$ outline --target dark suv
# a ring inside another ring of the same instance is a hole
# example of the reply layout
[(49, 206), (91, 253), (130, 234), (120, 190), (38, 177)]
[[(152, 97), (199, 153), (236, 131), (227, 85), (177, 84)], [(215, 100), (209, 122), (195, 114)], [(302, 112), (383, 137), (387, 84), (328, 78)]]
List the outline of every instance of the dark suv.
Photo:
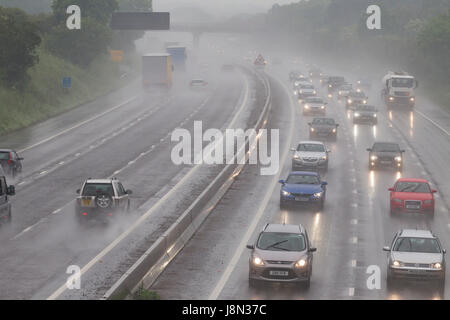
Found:
[(375, 142), (372, 147), (367, 149), (369, 152), (369, 170), (372, 170), (377, 167), (385, 166), (394, 168), (400, 171), (404, 170), (403, 169), (403, 153), (406, 151), (401, 149), (397, 143), (387, 142)]
[(16, 151), (9, 149), (0, 149), (0, 166), (4, 169), (6, 173), (14, 177), (16, 176), (16, 174), (21, 172), (22, 170), (22, 162), (23, 158), (19, 157)]
[(6, 180), (5, 174), (3, 170), (0, 165), (0, 223), (5, 222), (10, 223), (12, 218), (11, 213), (12, 209), (11, 208), (11, 204), (9, 200), (9, 196), (11, 196), (15, 195), (15, 190), (14, 186), (8, 186)]
[(106, 220), (118, 213), (130, 211), (130, 201), (129, 196), (133, 192), (130, 190), (125, 190), (121, 182), (114, 178), (112, 179), (89, 179), (85, 181), (81, 190), (76, 190), (79, 195), (76, 200), (76, 215), (79, 222), (81, 223), (89, 219)]

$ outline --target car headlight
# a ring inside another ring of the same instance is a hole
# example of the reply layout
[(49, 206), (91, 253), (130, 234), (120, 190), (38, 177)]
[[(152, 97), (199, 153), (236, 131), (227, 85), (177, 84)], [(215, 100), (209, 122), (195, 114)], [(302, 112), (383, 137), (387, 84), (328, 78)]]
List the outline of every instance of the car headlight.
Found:
[(358, 87), (356, 91), (358, 92), (361, 92), (361, 89), (359, 88)]
[(400, 162), (402, 161), (402, 157), (398, 156), (396, 156), (395, 159), (395, 161)]
[(316, 90), (313, 90), (313, 94), (317, 94)]
[(431, 268), (440, 270), (441, 268), (442, 270), (442, 266), (441, 263), (438, 262), (436, 263), (431, 264)]
[(333, 86), (330, 84), (329, 87), (330, 88)]
[(336, 133), (336, 128), (333, 128), (332, 131), (334, 133)]
[(351, 101), (353, 100), (349, 99), (346, 101), (350, 104), (353, 102)]
[(433, 202), (433, 200), (431, 199), (427, 199), (429, 200), (424, 200), (424, 204), (432, 204)]
[(342, 91), (339, 91), (338, 94), (341, 95), (342, 95)]
[(316, 130), (314, 128), (310, 128), (310, 131), (313, 132)]
[(390, 96), (389, 99), (391, 101), (395, 100), (394, 99), (394, 97)]
[(410, 101), (414, 101), (415, 99), (416, 98), (412, 97), (411, 96)]
[(401, 203), (402, 201), (402, 200), (397, 198), (393, 198), (392, 201), (397, 203)]
[(366, 104), (367, 102), (367, 100), (363, 100), (363, 104)]
[(323, 192), (317, 192), (316, 194), (315, 192), (313, 196), (317, 198), (323, 197), (322, 196)]
[(309, 109), (310, 108), (309, 105), (305, 104), (304, 108), (305, 106), (305, 109)]
[(374, 113), (373, 116), (374, 117), (376, 118), (377, 116), (378, 115)]
[(322, 155), (321, 160), (327, 160), (327, 156), (323, 156)]
[(396, 267), (400, 267), (402, 264), (402, 263), (396, 260), (395, 259), (392, 263), (392, 266)]
[(293, 156), (294, 159), (299, 159), (300, 158), (299, 155), (295, 154)]
[(326, 108), (325, 107), (323, 104), (321, 107), (322, 110)]
[(282, 195), (287, 196), (291, 195), (290, 194), (290, 192), (283, 190), (282, 191)]
[(355, 113), (354, 115), (355, 117), (359, 117), (361, 115), (359, 113)]
[(378, 157), (374, 155), (372, 157), (371, 155), (371, 160), (374, 161), (378, 159)]
[(307, 262), (305, 259), (300, 259), (302, 260), (297, 261), (295, 265), (296, 268), (302, 268), (306, 266)]
[(263, 260), (260, 258), (256, 256), (254, 256), (252, 260), (253, 264), (257, 266), (263, 266), (264, 264)]
[(359, 84), (361, 84), (361, 81), (359, 80), (356, 82)]

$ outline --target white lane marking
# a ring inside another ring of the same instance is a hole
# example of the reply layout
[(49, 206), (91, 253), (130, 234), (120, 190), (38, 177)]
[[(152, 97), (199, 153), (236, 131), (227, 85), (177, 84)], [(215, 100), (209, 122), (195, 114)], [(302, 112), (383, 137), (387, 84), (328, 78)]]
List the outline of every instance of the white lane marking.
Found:
[(349, 296), (354, 296), (355, 290), (355, 288), (349, 288), (348, 293)]
[(357, 261), (355, 260), (351, 260), (351, 265), (352, 267), (356, 267), (357, 263)]
[(358, 238), (356, 237), (352, 237), (350, 240), (350, 242), (354, 244), (358, 243)]
[(66, 161), (63, 161), (59, 162), (59, 165), (63, 165), (65, 162)]
[(52, 214), (56, 214), (60, 212), (61, 212), (62, 208), (58, 208), (60, 209), (56, 209), (56, 210), (52, 212)]
[(76, 157), (80, 156), (82, 154), (80, 153), (76, 153), (75, 156)]
[[(157, 201), (149, 210), (139, 217), (137, 221), (121, 234), (106, 247), (82, 268), (80, 272), (80, 276), (84, 274), (107, 254), (140, 225), (160, 207), (171, 195), (177, 192), (180, 187), (203, 165), (199, 164), (191, 169), (183, 178)], [(249, 84), (247, 79), (243, 77), (245, 84), (245, 96), (239, 109), (234, 116), (229, 126), (235, 122), (247, 103), (248, 99)], [(54, 300), (58, 298), (67, 288), (66, 284), (63, 284), (45, 300)]]
[[(208, 300), (216, 300), (221, 292), (236, 266), (251, 236), (256, 228), (259, 221), (267, 206), (269, 201), (273, 194), (275, 188), (277, 185), (281, 171), (280, 169), (278, 174), (274, 175), (265, 195), (251, 223), (238, 246), (233, 256), (211, 294), (208, 298)], [(285, 164), (292, 143), (294, 131), (294, 121), (290, 121), (290, 128), (288, 137), (280, 163), (281, 164)], [(290, 106), (291, 108), (291, 120), (295, 119), (295, 108), (291, 100)], [(291, 95), (283, 83), (282, 85), (289, 97)], [(282, 82), (276, 80), (280, 83)]]
[(357, 219), (353, 219), (349, 222), (353, 225), (357, 225), (358, 224), (358, 220)]
[(30, 146), (29, 146), (17, 151), (20, 153), (31, 149), (56, 138), (81, 126), (99, 118), (133, 101), (137, 99), (137, 95), (136, 97), (131, 98), (124, 102), (101, 113), (93, 117), (79, 123), (54, 135), (40, 141)]
[(47, 173), (49, 171), (45, 170), (41, 172), (40, 171), (39, 175), (43, 175)]
[(449, 132), (433, 120), (431, 119), (421, 112), (417, 110), (414, 111), (418, 113), (418, 114), (430, 122), (439, 129), (443, 132), (448, 136), (450, 136), (450, 132)]
[(18, 185), (22, 185), (26, 182), (25, 181), (21, 181), (23, 182), (18, 183)]

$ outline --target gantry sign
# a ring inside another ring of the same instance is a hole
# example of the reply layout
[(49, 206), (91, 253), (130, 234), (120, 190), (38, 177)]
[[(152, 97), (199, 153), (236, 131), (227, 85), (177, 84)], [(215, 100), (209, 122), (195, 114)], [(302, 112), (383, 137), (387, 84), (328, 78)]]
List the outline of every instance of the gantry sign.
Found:
[(111, 29), (116, 30), (170, 30), (170, 12), (116, 12), (112, 14), (112, 19), (110, 25)]

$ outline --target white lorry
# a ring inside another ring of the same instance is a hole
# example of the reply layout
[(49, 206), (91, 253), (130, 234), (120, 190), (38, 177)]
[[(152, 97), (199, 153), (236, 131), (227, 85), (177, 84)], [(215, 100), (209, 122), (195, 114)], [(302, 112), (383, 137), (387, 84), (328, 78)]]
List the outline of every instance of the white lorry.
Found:
[(418, 84), (417, 80), (412, 76), (405, 72), (394, 72), (390, 71), (382, 78), (382, 88), (381, 95), (384, 100), (388, 108), (399, 106), (405, 106), (414, 107), (415, 103), (415, 94), (414, 89), (417, 88)]

